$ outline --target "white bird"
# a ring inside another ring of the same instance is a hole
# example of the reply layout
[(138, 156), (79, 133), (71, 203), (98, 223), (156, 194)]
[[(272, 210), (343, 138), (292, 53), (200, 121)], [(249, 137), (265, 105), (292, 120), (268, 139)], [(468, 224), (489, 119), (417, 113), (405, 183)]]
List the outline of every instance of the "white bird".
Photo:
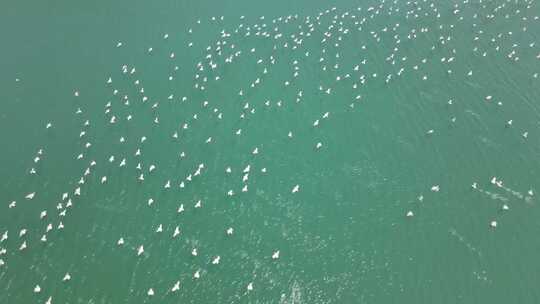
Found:
[(124, 240), (122, 236), (117, 242), (117, 245), (120, 246), (124, 244)]
[(492, 228), (496, 228), (497, 226), (497, 222), (495, 221), (491, 221), (490, 225)]
[(163, 227), (161, 223), (156, 230), (157, 233), (161, 233), (163, 231)]
[(290, 192), (295, 193), (299, 191), (299, 185), (295, 185), (292, 190), (292, 191)]
[(235, 230), (231, 227), (230, 227), (226, 230), (226, 234), (228, 235), (232, 235), (234, 231)]
[(275, 251), (272, 255), (272, 259), (278, 259), (280, 255), (280, 251), (279, 250)]
[(247, 290), (250, 291), (254, 290), (253, 289), (253, 284), (251, 281), (247, 286)]
[(195, 208), (201, 208), (202, 206), (202, 201), (201, 200), (197, 200), (199, 201), (195, 204)]
[(178, 226), (176, 226), (174, 231), (173, 234), (173, 238), (177, 237), (180, 233), (180, 230)]
[(184, 205), (182, 204), (178, 207), (177, 212), (178, 213), (182, 213), (184, 210)]
[(408, 217), (413, 217), (414, 215), (415, 214), (411, 211), (408, 211), (406, 215)]
[(28, 200), (32, 200), (35, 196), (35, 192), (33, 192), (28, 194), (24, 197)]
[(140, 245), (138, 249), (137, 254), (139, 256), (143, 254), (144, 253), (144, 249), (143, 245)]
[(509, 206), (506, 204), (505, 203), (502, 207), (502, 210), (506, 211), (509, 210)]
[(3, 242), (8, 239), (8, 231), (5, 231), (2, 235), (1, 239), (0, 237), (0, 242)]
[(213, 259), (212, 264), (215, 265), (219, 264), (220, 260), (220, 256), (217, 256)]
[(171, 289), (171, 292), (175, 292), (179, 290), (180, 288), (180, 283), (178, 280)]
[(199, 279), (200, 277), (200, 270), (197, 270), (194, 274), (194, 276), (193, 274), (194, 279)]
[(154, 294), (154, 290), (151, 288), (150, 288), (147, 293), (149, 297), (150, 296), (153, 296)]
[(198, 254), (197, 250), (198, 249), (194, 248), (191, 253), (193, 256), (197, 256)]
[(33, 290), (35, 294), (36, 293), (40, 293), (41, 291), (41, 287), (38, 285), (36, 285)]
[(68, 273), (66, 273), (62, 280), (63, 281), (65, 282), (71, 280), (71, 275)]
[(440, 187), (439, 185), (435, 185), (431, 187), (431, 191), (435, 192), (439, 192), (440, 191)]

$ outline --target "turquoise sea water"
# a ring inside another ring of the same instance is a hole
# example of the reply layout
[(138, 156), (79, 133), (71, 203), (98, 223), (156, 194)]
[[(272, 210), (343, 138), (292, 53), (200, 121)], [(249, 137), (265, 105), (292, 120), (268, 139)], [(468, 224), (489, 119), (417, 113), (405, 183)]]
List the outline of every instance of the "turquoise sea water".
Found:
[[(540, 145), (539, 35), (540, 10), (536, 1), (436, 1), (426, 2), (384, 1), (297, 1), (259, 2), (237, 1), (80, 3), (57, 1), (46, 3), (18, 2), (2, 4), (0, 15), (3, 50), (0, 59), (1, 102), (0, 121), (0, 236), (6, 231), (8, 238), (0, 243), (0, 303), (83, 303), (538, 303), (540, 213), (538, 206)], [(178, 280), (181, 289), (173, 293), (171, 289)], [(182, 233), (172, 238), (176, 226)], [(141, 244), (145, 253), (136, 255)], [(221, 263), (211, 264), (217, 255)], [(271, 257), (279, 249), (279, 259)]]

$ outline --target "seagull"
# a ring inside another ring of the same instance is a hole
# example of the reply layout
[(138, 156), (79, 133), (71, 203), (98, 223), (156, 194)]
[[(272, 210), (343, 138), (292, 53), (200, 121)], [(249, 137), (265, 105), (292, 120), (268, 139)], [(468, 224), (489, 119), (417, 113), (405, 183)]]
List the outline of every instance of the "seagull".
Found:
[(151, 288), (150, 288), (147, 293), (149, 297), (150, 296), (153, 296), (154, 294), (154, 290)]
[(217, 256), (213, 259), (212, 264), (215, 265), (219, 264), (220, 260), (220, 256)]
[(35, 196), (35, 192), (33, 192), (28, 194), (24, 197), (28, 200), (32, 200)]
[(490, 225), (492, 228), (496, 228), (497, 226), (497, 222), (495, 221), (491, 221)]
[(68, 273), (66, 273), (62, 280), (63, 281), (65, 282), (70, 280), (71, 279), (71, 275)]
[(177, 237), (180, 233), (180, 230), (178, 226), (176, 226), (173, 234), (173, 238)]
[(295, 185), (292, 190), (292, 191), (290, 192), (295, 193), (299, 191), (299, 185)]
[(140, 245), (137, 252), (137, 256), (139, 256), (144, 253), (144, 249), (143, 245)]
[(411, 211), (408, 211), (406, 215), (408, 217), (413, 217), (414, 215), (415, 214)]
[(180, 288), (180, 283), (178, 280), (171, 289), (171, 292), (175, 292), (179, 290)]
[(247, 286), (247, 290), (250, 291), (254, 290), (253, 289), (253, 284), (251, 281)]
[(194, 273), (193, 278), (195, 279), (199, 279), (200, 277), (200, 270), (198, 270)]
[(36, 285), (33, 290), (35, 294), (36, 293), (40, 293), (41, 291), (41, 287), (38, 285)]
[(234, 231), (235, 230), (231, 227), (230, 227), (226, 230), (226, 234), (228, 235), (232, 235)]
[(279, 250), (275, 251), (272, 255), (272, 259), (278, 259), (280, 254), (280, 251)]
[(117, 245), (120, 246), (124, 244), (124, 239), (122, 237), (117, 241)]

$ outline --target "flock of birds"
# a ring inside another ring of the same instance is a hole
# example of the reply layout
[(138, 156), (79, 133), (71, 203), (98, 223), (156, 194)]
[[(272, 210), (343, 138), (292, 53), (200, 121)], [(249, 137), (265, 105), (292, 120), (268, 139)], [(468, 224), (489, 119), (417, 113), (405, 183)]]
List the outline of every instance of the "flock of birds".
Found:
[[(248, 161), (241, 165), (218, 164), (211, 156), (203, 160), (204, 150), (225, 142), (211, 133), (210, 128), (230, 129), (231, 137), (239, 141), (249, 132), (256, 113), (273, 110), (278, 115), (310, 101), (304, 96), (320, 96), (331, 99), (341, 91), (349, 97), (328, 103), (319, 116), (310, 121), (300, 121), (303, 129), (320, 130), (339, 112), (350, 112), (370, 101), (363, 94), (366, 85), (379, 85), (382, 90), (391, 89), (392, 83), (430, 79), (430, 64), (442, 64), (445, 77), (467, 81), (474, 78), (476, 71), (455, 67), (466, 56), (505, 56), (507, 61), (516, 62), (535, 52), (534, 60), (540, 60), (540, 51), (533, 39), (526, 44), (513, 42), (518, 33), (502, 30), (496, 36), (487, 36), (484, 32), (493, 20), (518, 19), (523, 26), (519, 30), (525, 34), (531, 26), (538, 27), (539, 17), (533, 13), (537, 7), (535, 1), (503, 1), (465, 0), (441, 5), (435, 1), (381, 1), (376, 5), (343, 11), (336, 8), (327, 9), (314, 16), (290, 15), (271, 19), (261, 16), (252, 24), (243, 15), (234, 27), (221, 29), (216, 40), (204, 49), (200, 61), (190, 66), (181, 62), (183, 49), (172, 49), (174, 35), (164, 34), (160, 41), (144, 50), (147, 55), (167, 60), (169, 73), (162, 78), (174, 86), (180, 74), (191, 78), (191, 87), (181, 91), (155, 92), (145, 86), (143, 71), (134, 64), (121, 64), (116, 72), (104, 78), (105, 89), (110, 92), (110, 99), (104, 102), (103, 114), (92, 116), (82, 104), (74, 113), (81, 124), (77, 140), (81, 142), (80, 152), (72, 156), (83, 168), (79, 175), (73, 177), (75, 183), (59, 194), (56, 206), (34, 205), (36, 216), (42, 224), (42, 229), (29, 229), (23, 224), (0, 233), (0, 272), (6, 272), (10, 265), (10, 256), (24, 254), (29, 250), (40, 250), (40, 243), (48, 243), (53, 230), (72, 233), (70, 226), (64, 224), (71, 214), (77, 212), (77, 203), (85, 201), (85, 187), (110, 183), (121, 170), (133, 169), (128, 178), (142, 185), (149, 179), (160, 184), (154, 194), (140, 200), (150, 209), (159, 204), (157, 194), (165, 191), (179, 192), (191, 186), (192, 191), (203, 191), (196, 182), (204, 177), (210, 169), (221, 170), (231, 179), (231, 187), (222, 192), (224, 200), (251, 191), (250, 182), (254, 176), (272, 175), (273, 169), (258, 159), (275, 139), (295, 145), (294, 140), (301, 130), (291, 128), (282, 134), (269, 134), (248, 150), (233, 152), (247, 156)], [(170, 165), (154, 160), (172, 151), (162, 151), (155, 155), (146, 155), (147, 143), (155, 139), (136, 126), (151, 125), (160, 134), (166, 134), (177, 147), (171, 158), (179, 164), (181, 175), (159, 176), (159, 170)], [(527, 201), (533, 200), (535, 194), (532, 188), (523, 194), (505, 186), (501, 177), (493, 177), (488, 181), (463, 185), (492, 197), (498, 188)], [(222, 86), (237, 65), (246, 64), (258, 76), (239, 87)], [(127, 240), (137, 237), (118, 234), (114, 249), (130, 251), (142, 259), (149, 248), (147, 242), (127, 246)], [(178, 279), (165, 286), (147, 286), (144, 292), (149, 297), (180, 292), (184, 283)], [(182, 238), (191, 230), (180, 225), (159, 225), (150, 228), (157, 233), (170, 233), (170, 243)], [(15, 212), (20, 204), (39, 199), (40, 193), (31, 188), (19, 197), (7, 202), (2, 212)], [(454, 29), (467, 22), (472, 23), (470, 49), (457, 48), (453, 43), (462, 34)], [(101, 147), (93, 147), (100, 139), (92, 137), (94, 123), (104, 118), (108, 138), (121, 134)], [(201, 280), (205, 267), (217, 267), (228, 258), (217, 253), (190, 275), (192, 280)], [(256, 93), (270, 81), (275, 94), (293, 91), (289, 96), (272, 100), (255, 98)], [(173, 211), (181, 218), (184, 212), (205, 208), (205, 199), (194, 199), (192, 203), (184, 202), (175, 206)], [(38, 149), (27, 174), (41, 176), (40, 164), (47, 155), (47, 146)], [(160, 112), (164, 103), (185, 110), (177, 121), (166, 123), (166, 113)], [(421, 45), (430, 44), (423, 57), (408, 56), (403, 50), (403, 44)], [(187, 30), (189, 39), (181, 42), (187, 50), (198, 47), (196, 28), (206, 20), (199, 20), (195, 26)], [(353, 66), (342, 64), (342, 58), (351, 55), (343, 47), (350, 41), (357, 43)], [(243, 282), (239, 294), (250, 294), (261, 288), (255, 279)], [(302, 180), (282, 186), (290, 196), (302, 191)], [(288, 258), (281, 255), (280, 248), (276, 248), (266, 256), (268, 263), (275, 263)], [(312, 142), (312, 153), (325, 153), (325, 137)], [(487, 106), (503, 106), (503, 100), (487, 94), (482, 101)], [(45, 304), (53, 303), (54, 295), (37, 284), (32, 291), (37, 294), (47, 293)], [(231, 224), (222, 228), (224, 236), (231, 238), (240, 232)], [(314, 76), (317, 83), (300, 87), (300, 78)], [(78, 279), (67, 271), (59, 280), (66, 283)], [(225, 16), (211, 18), (208, 22), (219, 26), (224, 23)], [(197, 257), (204, 248), (193, 246), (187, 254)], [(129, 142), (138, 146), (134, 150), (117, 154)], [(436, 194), (445, 186), (436, 184), (425, 187)], [(405, 208), (403, 218), (413, 219), (416, 213)], [(110, 151), (108, 156), (97, 158), (96, 149)], [(85, 93), (75, 90), (73, 94), (79, 104)], [(426, 137), (437, 136), (437, 130), (429, 129), (424, 131)], [(220, 97), (222, 91), (233, 92), (234, 97), (225, 99)], [(45, 129), (55, 130), (55, 121), (45, 122)], [(498, 209), (509, 213), (510, 205), (505, 201)], [(130, 44), (117, 41), (116, 48), (123, 50)], [(494, 219), (485, 225), (494, 229), (500, 224)], [(514, 126), (514, 120), (500, 121), (509, 128)], [(384, 21), (388, 24), (378, 29), (371, 25)], [(36, 234), (39, 241), (29, 242), (29, 234)], [(526, 141), (530, 130), (523, 130), (519, 132)], [(539, 75), (534, 72), (527, 76), (533, 81)], [(458, 124), (456, 117), (448, 117), (451, 124)], [(455, 102), (451, 99), (444, 102), (451, 106)], [(27, 213), (28, 222), (35, 216)], [(354, 40), (360, 34), (366, 39)], [(393, 46), (381, 49), (383, 43)]]

